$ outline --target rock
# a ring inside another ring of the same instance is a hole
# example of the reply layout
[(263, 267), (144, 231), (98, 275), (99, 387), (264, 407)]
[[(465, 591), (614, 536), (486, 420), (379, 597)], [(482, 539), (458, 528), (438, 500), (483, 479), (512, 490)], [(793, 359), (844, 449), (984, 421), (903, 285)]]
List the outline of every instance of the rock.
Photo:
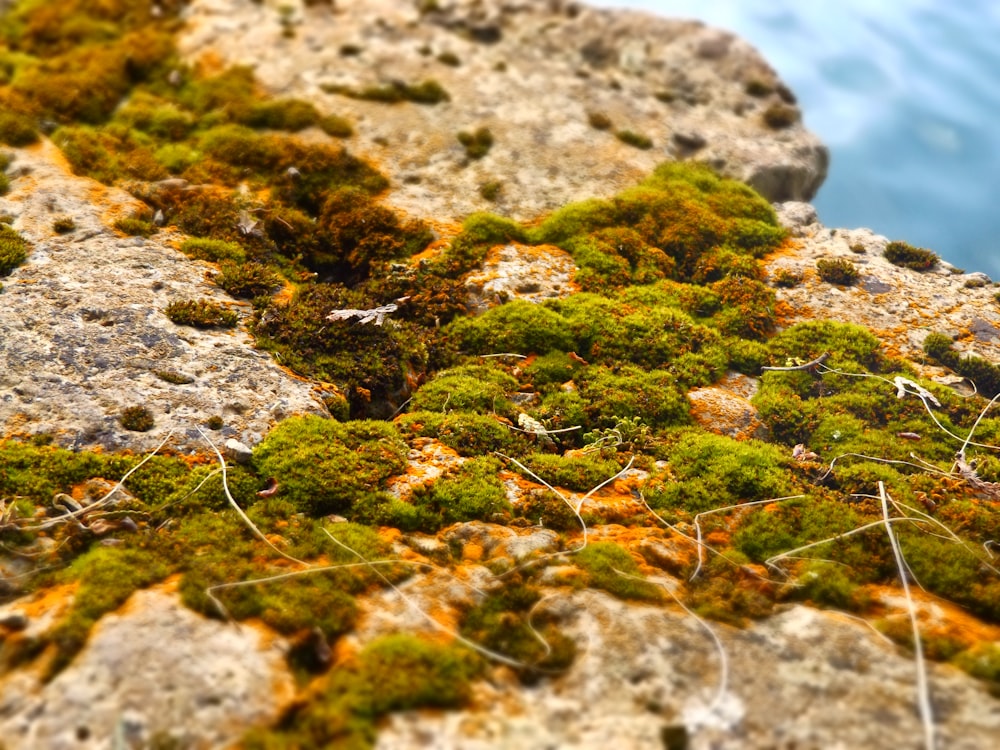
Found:
[(799, 237), (803, 235), (808, 227), (818, 223), (818, 216), (815, 207), (808, 203), (797, 201), (787, 201), (775, 205), (778, 219), (781, 225), (790, 231), (793, 236)]
[(71, 666), (44, 685), (36, 672), (21, 670), (0, 676), (0, 734), (7, 750), (85, 750), (111, 747), (113, 734), (126, 730), (147, 746), (156, 741), (199, 750), (232, 745), (249, 726), (272, 723), (294, 695), (294, 683), (283, 658), (287, 646), (282, 639), (251, 627), (209, 620), (184, 608), (166, 585), (135, 593), (119, 612), (105, 616), (95, 627), (83, 651), (76, 658)]
[[(283, 413), (324, 412), (310, 385), (283, 372), (266, 353), (254, 350), (251, 338), (243, 331), (200, 330), (173, 324), (162, 311), (171, 300), (207, 297), (231, 305), (237, 304), (204, 278), (207, 264), (192, 261), (173, 248), (180, 238), (164, 230), (148, 239), (119, 237), (104, 223), (137, 210), (138, 202), (126, 193), (70, 174), (61, 153), (48, 141), (15, 152), (15, 163), (30, 173), (12, 180), (11, 192), (0, 198), (0, 212), (15, 215), (14, 227), (35, 244), (27, 262), (5, 278), (0, 316), (0, 434), (52, 434), (57, 444), (77, 448), (150, 450), (171, 434), (169, 446), (180, 451), (210, 450), (194, 426), (222, 414), (228, 434), (253, 443), (276, 422), (271, 408), (280, 403)], [(119, 421), (123, 410), (138, 404), (149, 409), (155, 424), (148, 432), (127, 431)], [(54, 216), (73, 216), (78, 230), (62, 237), (50, 230)], [(193, 382), (177, 384), (157, 375), (163, 372), (189, 373)]]
[[(519, 220), (534, 218), (569, 202), (595, 196), (609, 196), (645, 177), (659, 161), (697, 151), (697, 157), (754, 186), (771, 200), (810, 200), (826, 176), (828, 150), (797, 122), (778, 131), (766, 126), (761, 113), (778, 102), (788, 107), (786, 89), (760, 55), (743, 40), (695, 22), (663, 19), (639, 12), (602, 10), (579, 3), (512, 3), (505, 0), (466, 0), (434, 3), (432, 11), (411, 0), (356, 0), (335, 11), (292, 4), (296, 26), (290, 38), (272, 6), (227, 0), (195, 0), (188, 5), (180, 48), (187, 62), (251, 65), (264, 84), (276, 94), (301, 97), (354, 122), (357, 135), (348, 142), (351, 151), (374, 160), (392, 179), (388, 202), (416, 216), (453, 221), (479, 210), (495, 211)], [(428, 80), (439, 81), (451, 99), (435, 105), (377, 103), (328, 92), (339, 87), (356, 90), (399, 82), (414, 84)], [(456, 133), (487, 126), (495, 143), (483, 159), (468, 159)], [(654, 142), (650, 150), (635, 149), (613, 136), (624, 129), (645, 135)], [(590, 113), (601, 113), (613, 123), (610, 129), (598, 130), (588, 124)], [(481, 187), (496, 181), (504, 186), (496, 201), (482, 197)], [(459, 65), (442, 64), (435, 56), (448, 51)], [(346, 56), (339, 53), (346, 45), (360, 52)]]
[(230, 438), (224, 443), (225, 455), (240, 464), (246, 465), (251, 463), (253, 455), (251, 450), (248, 446), (234, 438)]
[(736, 373), (731, 373), (717, 385), (691, 389), (687, 395), (692, 407), (692, 415), (696, 422), (709, 431), (739, 439), (759, 438), (766, 439), (769, 431), (759, 417), (757, 410), (749, 400), (756, 390), (756, 380)]
[(577, 270), (575, 263), (566, 251), (551, 245), (530, 246), (514, 243), (504, 246), (498, 246), (492, 249), (485, 260), (480, 271), (467, 275), (466, 284), (469, 291), (469, 312), (479, 313), (511, 299), (522, 299), (533, 302), (562, 298), (579, 290), (573, 280)]
[[(830, 319), (867, 326), (883, 341), (886, 353), (908, 357), (919, 363), (926, 360), (922, 352), (923, 341), (931, 331), (946, 333), (956, 338), (955, 348), (965, 354), (974, 354), (991, 361), (1000, 361), (1000, 315), (991, 286), (978, 284), (978, 276), (968, 285), (969, 275), (958, 273), (941, 261), (935, 272), (921, 272), (892, 265), (883, 255), (888, 239), (867, 229), (831, 230), (811, 218), (807, 209), (787, 204), (778, 208), (785, 226), (799, 226), (801, 231), (792, 248), (764, 259), (771, 278), (780, 269), (801, 276), (803, 281), (796, 286), (775, 288), (781, 309), (780, 322), (782, 327), (806, 320)], [(822, 258), (843, 259), (854, 264), (860, 272), (859, 282), (852, 286), (837, 286), (821, 281), (816, 272), (816, 261)], [(794, 224), (797, 214), (805, 217), (806, 224)], [(928, 376), (940, 375), (937, 370), (927, 369)]]
[[(914, 703), (914, 667), (912, 658), (890, 645), (865, 626), (843, 615), (797, 606), (741, 630), (716, 623), (704, 625), (678, 611), (625, 603), (597, 590), (563, 592), (546, 601), (544, 608), (579, 645), (577, 660), (566, 674), (545, 681), (528, 691), (515, 684), (498, 680), (479, 684), (469, 709), (441, 714), (410, 712), (392, 715), (379, 733), (376, 748), (398, 750), (434, 747), (484, 750), (500, 746), (539, 750), (553, 747), (587, 750), (661, 747), (665, 732), (675, 737), (681, 727), (695, 750), (762, 750), (777, 747), (918, 747), (922, 741), (922, 729)], [(976, 750), (990, 746), (1000, 729), (1000, 712), (987, 692), (949, 665), (929, 666), (938, 741), (942, 747)], [(718, 651), (706, 626), (719, 638), (727, 656), (728, 672), (723, 680)]]

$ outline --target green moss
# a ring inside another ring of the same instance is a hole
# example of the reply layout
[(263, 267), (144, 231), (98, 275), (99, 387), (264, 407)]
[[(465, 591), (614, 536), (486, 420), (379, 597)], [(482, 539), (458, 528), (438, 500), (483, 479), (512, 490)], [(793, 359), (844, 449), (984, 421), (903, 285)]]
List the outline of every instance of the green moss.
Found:
[(849, 286), (854, 284), (858, 281), (860, 274), (856, 266), (850, 261), (842, 258), (828, 259), (824, 258), (816, 261), (816, 269), (820, 278), (827, 283)]
[(444, 273), (454, 276), (464, 273), (479, 265), (493, 246), (514, 242), (525, 242), (528, 234), (521, 225), (511, 220), (485, 212), (478, 212), (470, 215), (463, 223), (462, 232), (454, 238), (444, 254), (442, 261)]
[(38, 141), (39, 135), (34, 119), (26, 114), (6, 110), (0, 112), (0, 142), (18, 148), (27, 146)]
[(400, 416), (395, 423), (404, 436), (435, 438), (463, 456), (474, 457), (498, 451), (520, 453), (523, 441), (518, 434), (492, 415), (457, 411), (446, 413), (427, 411), (416, 411)]
[(478, 644), (519, 662), (524, 666), (514, 667), (522, 683), (533, 684), (546, 675), (562, 672), (572, 664), (576, 651), (574, 642), (559, 631), (554, 622), (540, 615), (532, 617), (533, 608), (542, 599), (539, 589), (514, 581), (491, 595), (464, 615), (461, 626), (463, 636)]
[(970, 674), (989, 683), (991, 692), (995, 695), (1000, 694), (1000, 644), (994, 643), (981, 643), (957, 655), (954, 660), (955, 664)]
[(509, 412), (510, 406), (507, 396), (517, 389), (517, 381), (498, 367), (487, 365), (465, 365), (439, 372), (434, 378), (420, 388), (413, 396), (410, 406), (413, 411), (498, 413), (503, 414)]
[(220, 273), (213, 277), (214, 283), (233, 297), (251, 299), (272, 293), (282, 285), (282, 281), (279, 275), (266, 266), (259, 263), (249, 262), (238, 265), (230, 261), (224, 261), (220, 266)]
[(912, 246), (904, 242), (897, 241), (888, 243), (883, 253), (886, 259), (895, 265), (919, 271), (926, 271), (932, 269), (937, 263), (939, 259), (935, 253), (929, 250)]
[(629, 553), (623, 547), (611, 542), (592, 542), (573, 557), (575, 563), (589, 574), (591, 585), (608, 591), (621, 598), (659, 601), (663, 598), (662, 591), (654, 584), (627, 576), (643, 577), (638, 565)]
[(144, 432), (151, 430), (154, 425), (154, 419), (150, 411), (144, 406), (137, 405), (125, 408), (120, 416), (119, 420), (123, 428), (131, 431)]
[(75, 222), (70, 216), (63, 216), (54, 220), (52, 226), (53, 231), (59, 234), (66, 234), (72, 232), (77, 228)]
[(407, 448), (391, 424), (369, 421), (360, 421), (341, 423), (308, 415), (289, 418), (277, 426), (254, 451), (254, 462), (261, 476), (274, 476), (280, 484), (279, 497), (289, 500), (295, 507), (312, 516), (345, 512), (363, 494), (383, 488), (387, 478), (405, 471)]
[(453, 337), (463, 351), (474, 354), (518, 353), (527, 355), (533, 353), (543, 354), (554, 350), (571, 351), (575, 346), (566, 320), (556, 312), (537, 304), (522, 300), (514, 300), (505, 304), (498, 306), (475, 318), (457, 318), (446, 328), (446, 335)]
[(122, 232), (127, 235), (134, 236), (149, 237), (157, 231), (157, 227), (152, 222), (136, 217), (123, 217), (118, 219), (114, 223), (114, 228)]
[(333, 137), (342, 138), (346, 138), (351, 137), (354, 133), (353, 125), (346, 119), (336, 115), (327, 115), (322, 117), (318, 122), (318, 126), (327, 134)]
[(359, 90), (340, 85), (324, 84), (320, 86), (327, 92), (364, 100), (393, 104), (405, 101), (428, 105), (436, 104), (450, 100), (449, 94), (440, 83), (432, 78), (416, 84), (409, 84), (402, 82), (394, 82), (390, 84), (369, 86)]
[(611, 119), (604, 112), (588, 112), (587, 115), (588, 124), (593, 128), (597, 130), (608, 130), (612, 128), (613, 124)]
[(686, 424), (690, 422), (689, 403), (675, 376), (668, 372), (656, 370), (649, 372), (630, 366), (624, 366), (614, 370), (603, 368), (591, 368), (579, 384), (587, 419), (586, 428), (612, 427), (620, 417), (640, 417), (654, 428)]
[(986, 360), (974, 355), (961, 356), (957, 351), (952, 348), (952, 339), (946, 335), (939, 333), (930, 333), (924, 340), (923, 349), (926, 354), (939, 363), (972, 380), (975, 384), (979, 393), (988, 398), (992, 398), (996, 393), (1000, 393), (1000, 368)]
[(521, 460), (525, 465), (549, 484), (558, 487), (580, 492), (587, 492), (619, 472), (621, 467), (616, 461), (603, 459), (596, 453), (587, 455), (566, 457), (554, 454), (534, 453)]
[(772, 275), (772, 281), (777, 287), (790, 288), (800, 285), (802, 281), (802, 274), (788, 269), (780, 268)]
[(410, 383), (426, 370), (429, 356), (428, 333), (409, 322), (390, 319), (380, 326), (349, 321), (329, 321), (326, 317), (335, 309), (370, 309), (387, 302), (352, 292), (338, 285), (316, 284), (301, 287), (287, 305), (267, 307), (251, 326), (259, 347), (276, 352), (284, 363), (302, 374), (335, 384), (349, 401), (351, 415), (389, 417), (409, 396)]
[(17, 231), (6, 225), (0, 224), (0, 276), (9, 275), (13, 270), (27, 259), (29, 247), (28, 243)]
[(485, 127), (480, 127), (474, 131), (460, 131), (457, 135), (457, 139), (464, 146), (467, 157), (475, 160), (483, 158), (489, 151), (494, 143), (494, 138), (490, 130)]
[(503, 182), (496, 180), (491, 180), (481, 185), (479, 189), (479, 193), (482, 198), (489, 201), (494, 202), (498, 200), (502, 194), (504, 185)]
[(249, 750), (264, 750), (278, 748), (334, 746), (356, 750), (373, 747), (375, 739), (375, 720), (389, 712), (418, 708), (456, 708), (466, 703), (471, 696), (471, 681), (482, 672), (481, 662), (469, 652), (456, 647), (431, 643), (408, 634), (381, 637), (363, 649), (356, 663), (336, 670), (313, 699), (305, 705), (294, 708), (276, 729), (252, 731), (241, 743)]
[(421, 221), (404, 222), (396, 212), (373, 201), (366, 192), (358, 188), (342, 188), (328, 193), (317, 218), (320, 244), (302, 260), (309, 268), (350, 280), (365, 277), (371, 272), (373, 265), (404, 257), (421, 251), (432, 240), (428, 229)]
[(488, 455), (465, 462), (456, 470), (441, 477), (429, 485), (415, 488), (412, 502), (424, 518), (422, 525), (426, 530), (435, 530), (452, 523), (479, 520), (496, 523), (509, 518), (510, 508), (504, 486), (498, 476), (502, 466), (498, 460)]
[(68, 492), (72, 486), (88, 478), (102, 476), (103, 460), (96, 454), (84, 452), (78, 453), (55, 447), (10, 440), (0, 440), (0, 497), (23, 497), (35, 503), (48, 503), (57, 492)]
[(791, 494), (794, 486), (789, 472), (790, 455), (776, 447), (757, 440), (739, 441), (724, 436), (698, 432), (686, 432), (666, 452), (674, 479), (649, 496), (650, 504), (658, 508), (680, 508), (695, 513), (741, 502), (780, 497)]
[(196, 237), (185, 240), (180, 247), (180, 251), (193, 258), (215, 262), (227, 260), (232, 261), (237, 264), (242, 264), (246, 259), (246, 252), (239, 243), (202, 237)]
[(236, 312), (218, 303), (204, 299), (199, 300), (180, 300), (168, 304), (164, 311), (167, 317), (177, 325), (187, 325), (199, 328), (226, 327), (235, 327), (238, 321), (238, 316)]
[(241, 119), (242, 124), (255, 128), (264, 128), (296, 132), (318, 124), (321, 119), (321, 115), (313, 104), (300, 99), (290, 98), (280, 98), (254, 103)]
[(649, 137), (630, 130), (622, 130), (615, 133), (616, 137), (621, 141), (626, 144), (642, 150), (650, 150), (653, 146), (653, 142)]
[(841, 565), (826, 561), (817, 561), (808, 564), (798, 576), (797, 581), (800, 587), (796, 594), (818, 605), (851, 611), (862, 611), (870, 602), (864, 590), (856, 581), (852, 580), (847, 570)]

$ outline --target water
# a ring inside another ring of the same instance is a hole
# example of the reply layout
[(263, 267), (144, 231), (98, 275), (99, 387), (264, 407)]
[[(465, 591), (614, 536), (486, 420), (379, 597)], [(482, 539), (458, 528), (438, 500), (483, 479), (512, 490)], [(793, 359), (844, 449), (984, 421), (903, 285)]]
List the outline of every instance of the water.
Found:
[(589, 0), (594, 6), (642, 8), (664, 16), (694, 18), (731, 30), (755, 46), (797, 95), (808, 127), (830, 147), (832, 160), (829, 176), (814, 202), (824, 223), (832, 227), (868, 227), (889, 237), (932, 249), (960, 268), (983, 271), (1000, 280), (1000, 126), (1000, 3), (995, 0), (809, 0)]

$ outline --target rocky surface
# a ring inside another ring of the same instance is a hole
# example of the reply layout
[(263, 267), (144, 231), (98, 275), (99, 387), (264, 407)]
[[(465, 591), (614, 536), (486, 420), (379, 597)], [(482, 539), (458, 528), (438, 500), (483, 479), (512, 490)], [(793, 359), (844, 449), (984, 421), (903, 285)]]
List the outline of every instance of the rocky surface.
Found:
[[(824, 177), (827, 151), (798, 124), (776, 129), (763, 123), (764, 111), (792, 99), (763, 60), (744, 42), (700, 24), (601, 11), (565, 2), (437, 2), (432, 12), (402, 0), (300, 4), (241, 0), (193, 0), (182, 44), (188, 59), (212, 68), (250, 61), (267, 87), (277, 94), (302, 96), (352, 120), (358, 132), (347, 145), (377, 162), (392, 178), (390, 202), (450, 232), (468, 212), (486, 209), (526, 220), (573, 200), (612, 193), (640, 179), (667, 156), (701, 158), (778, 200), (809, 199)], [(910, 747), (921, 744), (913, 659), (860, 620), (791, 604), (744, 629), (700, 622), (677, 607), (627, 603), (584, 585), (563, 536), (541, 525), (516, 528), (475, 522), (451, 526), (436, 536), (393, 534), (393, 552), (422, 570), (398, 586), (360, 596), (358, 626), (335, 645), (335, 670), (378, 636), (407, 630), (447, 638), (463, 608), (481, 601), (505, 568), (546, 558), (550, 565), (538, 576), (546, 595), (538, 608), (575, 641), (579, 656), (569, 671), (526, 688), (505, 665), (494, 665), (462, 712), (409, 712), (391, 717), (379, 731), (379, 748), (678, 748), (780, 748)], [(0, 422), (3, 434), (53, 433), (60, 444), (81, 447), (148, 449), (174, 429), (172, 448), (206, 453), (197, 425), (221, 415), (224, 427), (210, 436), (254, 445), (284, 415), (323, 410), (312, 385), (280, 369), (245, 333), (178, 328), (162, 314), (167, 302), (192, 296), (214, 299), (247, 313), (205, 279), (212, 267), (177, 252), (180, 236), (166, 229), (147, 240), (121, 236), (109, 227), (139, 205), (127, 194), (69, 174), (56, 149), (47, 142), (14, 153), (11, 190), (0, 207), (34, 246), (28, 261), (5, 280), (0, 302)], [(233, 746), (247, 727), (270, 725), (296, 696), (284, 640), (262, 628), (212, 622), (183, 608), (170, 583), (140, 592), (97, 624), (87, 645), (67, 669), (46, 685), (39, 678), (44, 659), (0, 676), (0, 745), (7, 749), (108, 747), (116, 735), (135, 747), (171, 740), (192, 748)], [(803, 275), (800, 285), (778, 289), (783, 325), (822, 316), (870, 325), (891, 351), (917, 357), (927, 331), (955, 336), (959, 349), (1000, 359), (1000, 319), (988, 280), (941, 264), (927, 274), (898, 269), (881, 256), (887, 240), (868, 231), (825, 229), (806, 203), (784, 202), (778, 212), (796, 240), (765, 262), (772, 277), (781, 269)], [(539, 300), (571, 291), (573, 265), (561, 250), (513, 245), (494, 248), (481, 271), (468, 279), (473, 304), (484, 307), (516, 296)], [(941, 747), (979, 750), (1000, 734), (1000, 705), (978, 681), (948, 665), (932, 665), (930, 689)], [(650, 522), (645, 525), (592, 528), (591, 540), (619, 541), (668, 592), (683, 584), (670, 576), (691, 561), (692, 545)], [(735, 377), (689, 394), (693, 415), (703, 426), (741, 438), (760, 436), (749, 378)], [(55, 624), (73, 593), (57, 589), (48, 597), (21, 600), (0, 609), (0, 635), (6, 643), (43, 634)], [(452, 98), (437, 105), (366, 102), (322, 89), (421, 81), (438, 79)], [(388, 488), (400, 499), (464, 460), (433, 439), (413, 443), (407, 471)], [(646, 473), (633, 470), (585, 502), (580, 510), (623, 521), (645, 512), (634, 491)], [(979, 642), (1000, 641), (1000, 631), (974, 623), (957, 608), (923, 597), (922, 623), (975, 633)], [(848, 258), (862, 270), (859, 285), (841, 288), (818, 280), (814, 262), (827, 257)], [(605, 114), (614, 126), (650, 136), (653, 149), (637, 150), (587, 122), (589, 114)], [(469, 160), (455, 133), (488, 126), (496, 141), (485, 158)], [(152, 411), (157, 425), (147, 433), (128, 432), (118, 422), (123, 407), (142, 404)], [(501, 477), (514, 506), (542, 486), (505, 471)], [(50, 229), (58, 216), (71, 216), (78, 229), (62, 237)], [(903, 611), (897, 592), (882, 596), (887, 617)], [(190, 384), (169, 383), (157, 371), (190, 376)], [(493, 181), (501, 187), (492, 201), (479, 191)], [(434, 560), (459, 561), (450, 569), (435, 567)], [(583, 493), (564, 493), (571, 503), (583, 502)]]
[[(762, 750), (767, 747), (806, 750), (921, 746), (924, 731), (914, 710), (914, 663), (864, 625), (843, 615), (797, 606), (743, 630), (717, 624), (706, 626), (678, 610), (628, 604), (597, 591), (580, 591), (547, 599), (542, 608), (556, 613), (581, 650), (569, 673), (526, 689), (500, 668), (491, 680), (480, 684), (471, 708), (437, 715), (413, 712), (393, 716), (380, 733), (376, 747), (386, 750), (433, 747), (445, 750), (485, 750), (489, 748), (621, 748), (688, 747), (694, 750)], [(931, 688), (938, 721), (936, 731), (941, 748), (976, 750), (990, 746), (1000, 729), (1000, 704), (954, 668), (935, 666), (931, 672)], [(669, 744), (667, 738), (688, 737), (688, 745)]]
[[(771, 277), (782, 269), (802, 276), (802, 283), (792, 287), (777, 289), (779, 300), (785, 303), (783, 314), (785, 324), (822, 317), (868, 326), (884, 342), (887, 352), (920, 360), (924, 340), (929, 332), (945, 333), (953, 338), (957, 349), (995, 361), (1000, 359), (1000, 308), (995, 298), (996, 289), (984, 273), (965, 273), (943, 260), (924, 273), (892, 265), (882, 254), (890, 239), (866, 229), (835, 229), (822, 226), (811, 206), (795, 202), (778, 205), (779, 218), (792, 232), (795, 238), (787, 252), (769, 256), (765, 262)], [(857, 283), (849, 287), (822, 282), (816, 271), (816, 261), (825, 258), (847, 260), (856, 266), (860, 275)]]
[[(13, 226), (34, 244), (28, 261), (5, 279), (0, 306), (0, 432), (6, 434), (52, 433), (58, 443), (71, 447), (145, 450), (156, 446), (171, 432), (174, 450), (205, 452), (209, 447), (196, 429), (214, 415), (223, 418), (223, 429), (208, 433), (220, 446), (228, 437), (254, 444), (283, 416), (304, 412), (325, 412), (311, 385), (283, 371), (267, 354), (254, 350), (251, 338), (242, 330), (203, 330), (172, 324), (163, 311), (174, 300), (208, 298), (248, 314), (250, 306), (237, 303), (208, 281), (211, 264), (190, 260), (176, 249), (182, 237), (165, 230), (148, 239), (124, 236), (110, 227), (116, 218), (130, 215), (142, 205), (126, 193), (71, 174), (59, 151), (49, 142), (15, 152), (10, 192), (0, 199), (0, 212), (13, 216)], [(146, 432), (127, 431), (119, 422), (123, 409), (143, 405), (153, 414), (154, 427)], [(62, 236), (51, 230), (54, 219), (72, 217), (77, 229)], [(162, 374), (177, 376), (191, 382), (169, 383)]]
[[(193, 0), (187, 12), (188, 26), (180, 42), (186, 58), (213, 68), (231, 64), (250, 65), (272, 93), (307, 98), (322, 109), (345, 116), (355, 125), (356, 135), (348, 141), (352, 151), (375, 161), (392, 179), (390, 203), (415, 215), (455, 221), (476, 210), (493, 210), (515, 219), (531, 219), (571, 201), (610, 195), (640, 180), (664, 159), (692, 157), (710, 163), (726, 175), (746, 181), (772, 200), (810, 200), (826, 176), (828, 150), (801, 126), (792, 96), (757, 52), (742, 40), (698, 22), (661, 19), (644, 13), (600, 10), (572, 1), (535, 2), (450, 0), (425, 4), (410, 0), (353, 0), (349, 4), (235, 0)], [(327, 91), (338, 86), (353, 89), (439, 81), (451, 99), (434, 105), (363, 101)], [(495, 141), (485, 158), (469, 159), (456, 134), (484, 127)], [(649, 137), (653, 147), (643, 151), (619, 140), (613, 133), (625, 130)], [(790, 115), (789, 127), (769, 127), (763, 119), (768, 108)], [(495, 201), (481, 197), (480, 190), (491, 182), (500, 185)], [(588, 123), (590, 114), (608, 117), (608, 129), (600, 130)]]
[[(46, 683), (41, 680), (40, 665), (0, 676), (0, 736), (6, 749), (88, 750), (109, 747), (114, 736), (117, 747), (179, 747), (202, 750), (227, 746), (239, 739), (247, 726), (273, 721), (294, 696), (294, 684), (285, 662), (288, 645), (279, 637), (260, 629), (209, 620), (181, 606), (173, 586), (167, 584), (136, 593), (119, 611), (103, 618), (93, 631), (87, 645), (70, 669)], [(24, 639), (41, 633), (71, 601), (71, 594), (61, 596), (58, 589), (37, 600), (33, 598), (0, 608), (0, 621), (20, 613), (31, 627), (18, 635)]]

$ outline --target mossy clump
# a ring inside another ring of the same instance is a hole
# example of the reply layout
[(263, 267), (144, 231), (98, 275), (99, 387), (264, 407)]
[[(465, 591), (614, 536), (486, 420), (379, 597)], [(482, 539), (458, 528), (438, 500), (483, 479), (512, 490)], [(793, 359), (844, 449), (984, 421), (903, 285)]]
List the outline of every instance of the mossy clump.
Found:
[(394, 104), (406, 101), (427, 105), (432, 105), (451, 100), (447, 90), (437, 81), (433, 79), (428, 79), (419, 83), (409, 84), (399, 81), (384, 85), (374, 85), (359, 89), (333, 84), (324, 84), (320, 87), (328, 93), (338, 94), (358, 99)]
[(154, 419), (152, 414), (145, 406), (138, 405), (125, 408), (122, 412), (119, 419), (122, 426), (129, 431), (144, 432), (151, 430), (154, 426)]
[(555, 675), (567, 669), (572, 663), (576, 654), (575, 643), (561, 632), (554, 621), (541, 614), (533, 616), (534, 609), (543, 596), (536, 587), (517, 581), (508, 584), (464, 614), (460, 628), (465, 637), (480, 645), (517, 662), (514, 668), (522, 684), (534, 684), (547, 675)]
[(312, 415), (288, 418), (276, 427), (254, 451), (254, 463), (261, 476), (274, 476), (279, 483), (279, 496), (291, 502), (295, 508), (311, 516), (349, 512), (353, 504), (366, 494), (383, 489), (389, 477), (403, 472), (406, 467), (407, 447), (391, 424), (372, 421), (337, 422)]
[(790, 288), (795, 287), (802, 283), (802, 274), (798, 272), (783, 268), (781, 268), (775, 271), (771, 279), (775, 286), (786, 288)]
[(485, 258), (489, 250), (496, 245), (512, 242), (526, 242), (527, 233), (523, 226), (509, 219), (486, 212), (476, 212), (467, 217), (463, 223), (461, 233), (453, 239), (440, 261), (440, 273), (449, 276), (458, 276), (478, 266)]
[(484, 158), (494, 144), (494, 137), (491, 131), (486, 127), (480, 127), (473, 131), (460, 131), (457, 135), (457, 139), (465, 149), (466, 156), (471, 159), (476, 160)]
[(924, 340), (923, 349), (924, 353), (941, 364), (968, 378), (974, 382), (980, 394), (991, 399), (995, 394), (1000, 393), (1000, 368), (983, 358), (973, 355), (962, 356), (952, 346), (953, 342), (951, 338), (941, 333), (930, 333)]
[(25, 261), (28, 257), (29, 243), (18, 232), (5, 224), (0, 224), (0, 276), (9, 275), (14, 269)]
[(611, 118), (603, 112), (598, 112), (588, 112), (587, 115), (588, 124), (594, 129), (603, 131), (612, 129), (613, 123)]
[(724, 436), (691, 431), (686, 433), (665, 451), (674, 479), (650, 494), (649, 501), (654, 508), (684, 510), (693, 514), (722, 506), (788, 495), (794, 486), (789, 471), (790, 455), (775, 446), (757, 440), (739, 441)]
[(22, 113), (4, 110), (0, 112), (0, 142), (16, 148), (24, 147), (37, 142), (40, 136), (34, 118)]
[(797, 124), (801, 119), (801, 112), (798, 107), (784, 102), (774, 102), (765, 109), (762, 115), (762, 118), (767, 127), (777, 130), (785, 129)]
[(180, 246), (180, 251), (193, 258), (214, 262), (229, 261), (240, 264), (246, 260), (246, 251), (239, 243), (202, 237), (194, 237), (186, 240)]
[(220, 266), (220, 272), (213, 277), (214, 283), (233, 297), (251, 299), (272, 293), (282, 285), (282, 281), (279, 275), (263, 264), (252, 262), (237, 264), (230, 261), (224, 261)]
[(653, 141), (648, 136), (629, 130), (620, 130), (615, 133), (615, 136), (624, 143), (640, 150), (650, 150), (653, 146)]
[(164, 310), (167, 317), (177, 325), (186, 325), (198, 328), (211, 328), (216, 327), (231, 328), (236, 326), (238, 322), (238, 313), (216, 302), (204, 299), (199, 300), (180, 300), (170, 303)]
[(479, 520), (494, 523), (502, 522), (510, 517), (510, 507), (504, 486), (498, 476), (502, 466), (499, 460), (490, 456), (482, 456), (463, 463), (458, 469), (439, 478), (429, 485), (415, 488), (412, 503), (417, 509), (422, 519), (421, 527), (431, 532), (452, 523)]
[(52, 226), (53, 231), (59, 234), (67, 234), (73, 232), (76, 228), (76, 224), (73, 218), (68, 216), (62, 216), (54, 220)]
[(268, 730), (252, 730), (240, 744), (248, 750), (268, 750), (281, 747), (326, 747), (365, 748), (374, 746), (377, 720), (389, 712), (420, 708), (454, 709), (464, 705), (471, 697), (472, 682), (483, 670), (482, 661), (471, 652), (458, 647), (433, 643), (407, 633), (381, 637), (364, 648), (354, 662), (346, 664), (334, 671), (323, 687), (307, 704), (295, 706), (276, 728)]
[(591, 585), (605, 590), (621, 598), (658, 601), (663, 599), (663, 592), (659, 587), (645, 580), (636, 580), (643, 578), (640, 568), (630, 554), (621, 546), (612, 542), (592, 542), (574, 556), (573, 561), (589, 574)]
[(479, 189), (479, 193), (482, 198), (489, 201), (494, 202), (498, 200), (502, 194), (504, 185), (503, 182), (496, 180), (492, 180), (482, 184)]
[(457, 318), (447, 327), (447, 335), (453, 337), (463, 351), (472, 354), (497, 354), (501, 353), (542, 354), (552, 351), (571, 351), (574, 347), (574, 341), (567, 322), (562, 316), (550, 309), (524, 300), (515, 300), (496, 307), (476, 318)]
[(895, 241), (887, 244), (883, 253), (884, 257), (894, 265), (918, 271), (924, 271), (931, 270), (937, 263), (939, 259), (936, 253), (927, 249), (915, 247), (905, 242)]
[(816, 268), (819, 278), (828, 283), (847, 286), (853, 285), (858, 281), (860, 274), (856, 266), (850, 261), (842, 258), (828, 259), (817, 259)]
[(517, 380), (498, 367), (484, 365), (465, 365), (441, 371), (431, 380), (419, 388), (413, 396), (410, 406), (413, 411), (450, 412), (467, 412), (508, 414), (512, 408), (507, 397), (517, 389)]
[(584, 455), (565, 456), (545, 453), (535, 453), (525, 457), (521, 462), (550, 485), (579, 492), (587, 492), (612, 477), (620, 471), (621, 467), (616, 461), (602, 458), (599, 454), (594, 452)]
[(332, 311), (345, 309), (368, 310), (384, 304), (387, 300), (375, 298), (362, 291), (353, 291), (336, 284), (310, 284), (301, 286), (287, 304), (269, 306), (259, 311), (251, 326), (260, 348), (276, 352), (285, 364), (300, 373), (336, 385), (349, 402), (351, 416), (357, 418), (371, 416), (384, 418), (393, 414), (410, 395), (413, 382), (428, 368), (430, 333), (413, 323), (389, 317), (381, 326), (352, 320), (327, 320)]
[(634, 366), (624, 366), (617, 368), (591, 368), (579, 383), (583, 406), (587, 418), (583, 426), (588, 430), (603, 427), (613, 427), (622, 417), (639, 417), (655, 428), (687, 425), (690, 421), (690, 405), (676, 377), (669, 372), (661, 370), (646, 371)]
[(675, 279), (686, 280), (693, 277), (702, 254), (724, 245), (758, 258), (778, 247), (786, 235), (779, 225), (773, 208), (746, 185), (721, 178), (704, 165), (685, 162), (661, 164), (640, 186), (623, 191), (610, 200), (591, 200), (563, 207), (530, 232), (532, 242), (547, 242), (566, 247), (569, 240), (611, 227), (628, 228), (636, 232), (646, 245), (657, 248), (672, 258), (676, 266)]
[(414, 411), (400, 416), (395, 423), (403, 436), (435, 438), (462, 456), (475, 457), (495, 452), (520, 453), (523, 449), (519, 434), (495, 416), (464, 411), (454, 411), (447, 413), (427, 411)]
[(157, 226), (150, 221), (137, 217), (121, 217), (114, 222), (114, 228), (129, 236), (149, 237), (157, 231)]

